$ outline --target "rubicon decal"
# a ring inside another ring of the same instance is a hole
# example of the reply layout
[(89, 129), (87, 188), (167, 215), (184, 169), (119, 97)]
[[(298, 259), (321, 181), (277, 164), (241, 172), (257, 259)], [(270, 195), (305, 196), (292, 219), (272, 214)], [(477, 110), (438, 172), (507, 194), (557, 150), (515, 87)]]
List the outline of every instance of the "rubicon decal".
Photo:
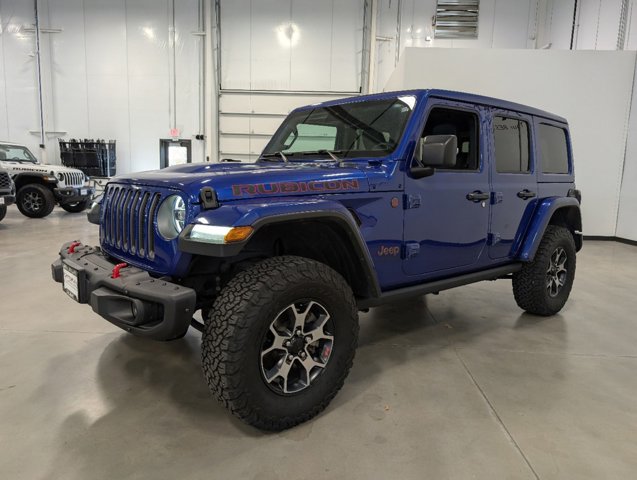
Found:
[(325, 180), (302, 182), (284, 182), (251, 184), (240, 184), (232, 186), (233, 196), (238, 196), (260, 194), (272, 194), (310, 192), (320, 193), (321, 192), (331, 192), (353, 190), (359, 190), (359, 181), (355, 179), (350, 180)]

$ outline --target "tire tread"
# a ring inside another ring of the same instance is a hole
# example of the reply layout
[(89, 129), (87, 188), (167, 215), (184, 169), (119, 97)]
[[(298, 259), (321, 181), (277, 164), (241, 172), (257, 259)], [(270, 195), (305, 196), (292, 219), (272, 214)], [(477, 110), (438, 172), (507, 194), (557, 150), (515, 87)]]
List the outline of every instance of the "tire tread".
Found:
[[(49, 215), (53, 210), (56, 203), (55, 198), (50, 189), (45, 186), (35, 183), (31, 184), (28, 184), (22, 187), (17, 193), (16, 203), (21, 213), (30, 218), (43, 218)], [(23, 209), (22, 204), (22, 196), (25, 190), (30, 188), (38, 190), (42, 195), (45, 200), (45, 204), (42, 210), (34, 214)]]
[(566, 243), (568, 255), (572, 257), (574, 275), (576, 261), (574, 240), (570, 231), (564, 227), (553, 225), (548, 225), (537, 251), (533, 261), (524, 265), (522, 269), (514, 274), (512, 282), (514, 297), (519, 307), (530, 313), (543, 316), (550, 316), (561, 310), (570, 292), (572, 285), (572, 281), (564, 285), (565, 291), (564, 300), (558, 308), (548, 303), (546, 299), (545, 287), (546, 269), (544, 264), (558, 245)]
[(318, 403), (300, 415), (277, 417), (267, 416), (252, 402), (240, 371), (244, 353), (242, 346), (246, 344), (254, 312), (264, 310), (273, 297), (259, 292), (283, 292), (289, 284), (285, 276), (293, 270), (296, 275), (311, 281), (318, 276), (325, 282), (334, 286), (334, 294), (342, 296), (351, 311), (347, 313), (357, 319), (358, 312), (354, 297), (348, 284), (339, 274), (326, 265), (306, 258), (292, 256), (271, 257), (237, 274), (226, 286), (217, 298), (207, 319), (202, 339), (202, 365), (209, 388), (218, 400), (235, 415), (247, 423), (263, 430), (279, 431), (309, 420), (324, 410), (343, 385), (353, 363), (358, 333), (358, 321), (352, 322), (352, 343), (349, 347), (349, 356), (330, 392)]

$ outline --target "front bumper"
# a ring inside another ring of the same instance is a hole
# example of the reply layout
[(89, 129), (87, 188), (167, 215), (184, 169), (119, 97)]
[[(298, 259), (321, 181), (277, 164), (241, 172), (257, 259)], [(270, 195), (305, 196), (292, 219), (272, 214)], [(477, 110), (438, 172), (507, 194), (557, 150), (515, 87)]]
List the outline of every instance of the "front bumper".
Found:
[(53, 192), (57, 202), (61, 205), (80, 202), (91, 199), (95, 193), (95, 189), (92, 187), (65, 187), (61, 188), (54, 188)]
[(5, 206), (11, 205), (15, 203), (15, 195), (8, 195), (0, 194), (0, 206), (4, 205)]
[(103, 254), (99, 247), (92, 247), (81, 245), (76, 246), (73, 253), (68, 253), (72, 242), (63, 245), (58, 258), (51, 266), (53, 280), (63, 284), (65, 266), (77, 273), (78, 303), (90, 304), (95, 312), (110, 322), (123, 329), (134, 334), (159, 340), (170, 340), (182, 337), (190, 326), (196, 303), (196, 294), (194, 290), (165, 280), (151, 277), (148, 272), (131, 266), (122, 269), (119, 278), (112, 278), (114, 263)]

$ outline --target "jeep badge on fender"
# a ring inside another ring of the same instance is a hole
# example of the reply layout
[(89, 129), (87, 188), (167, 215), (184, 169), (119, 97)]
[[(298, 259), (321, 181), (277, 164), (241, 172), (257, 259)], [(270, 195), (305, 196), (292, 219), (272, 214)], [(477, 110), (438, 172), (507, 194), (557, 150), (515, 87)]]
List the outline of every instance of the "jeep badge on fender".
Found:
[[(88, 246), (76, 241), (63, 245), (51, 273), (73, 301), (90, 305), (95, 312), (129, 333), (159, 340), (179, 339), (193, 326), (202, 332), (202, 360), (205, 377), (213, 394), (237, 417), (262, 430), (282, 430), (311, 419), (325, 408), (341, 388), (354, 360), (358, 334), (358, 312), (381, 304), (485, 280), (512, 278), (514, 298), (522, 309), (537, 315), (552, 315), (564, 308), (574, 281), (577, 251), (582, 247), (580, 193), (575, 187), (571, 141), (566, 119), (537, 109), (492, 98), (440, 90), (418, 90), (362, 96), (311, 105), (294, 110), (278, 129), (255, 163), (189, 164), (113, 178), (100, 201), (94, 204), (88, 217), (100, 226), (100, 246)], [(202, 312), (203, 324), (192, 319), (197, 310)]]

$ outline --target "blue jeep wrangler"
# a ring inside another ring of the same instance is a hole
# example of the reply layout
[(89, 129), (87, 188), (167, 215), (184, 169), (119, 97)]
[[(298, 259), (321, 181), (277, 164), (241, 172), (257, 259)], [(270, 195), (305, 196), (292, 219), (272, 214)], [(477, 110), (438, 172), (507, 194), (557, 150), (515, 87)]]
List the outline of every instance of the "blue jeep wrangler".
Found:
[[(263, 430), (281, 430), (310, 419), (324, 409), (342, 386), (354, 359), (358, 332), (358, 311), (389, 302), (485, 280), (512, 278), (514, 298), (521, 308), (536, 315), (554, 315), (565, 305), (574, 281), (576, 254), (582, 245), (579, 191), (575, 189), (571, 143), (566, 120), (547, 112), (491, 98), (441, 90), (417, 90), (369, 95), (302, 107), (292, 112), (276, 132), (255, 164), (232, 163), (186, 165), (114, 178), (88, 217), (100, 225), (100, 248), (75, 241), (64, 245), (52, 267), (52, 276), (75, 301), (89, 304), (96, 313), (130, 333), (160, 340), (180, 339), (192, 325), (202, 331), (203, 372), (213, 394), (239, 418)], [(200, 309), (204, 324), (192, 319)]]

